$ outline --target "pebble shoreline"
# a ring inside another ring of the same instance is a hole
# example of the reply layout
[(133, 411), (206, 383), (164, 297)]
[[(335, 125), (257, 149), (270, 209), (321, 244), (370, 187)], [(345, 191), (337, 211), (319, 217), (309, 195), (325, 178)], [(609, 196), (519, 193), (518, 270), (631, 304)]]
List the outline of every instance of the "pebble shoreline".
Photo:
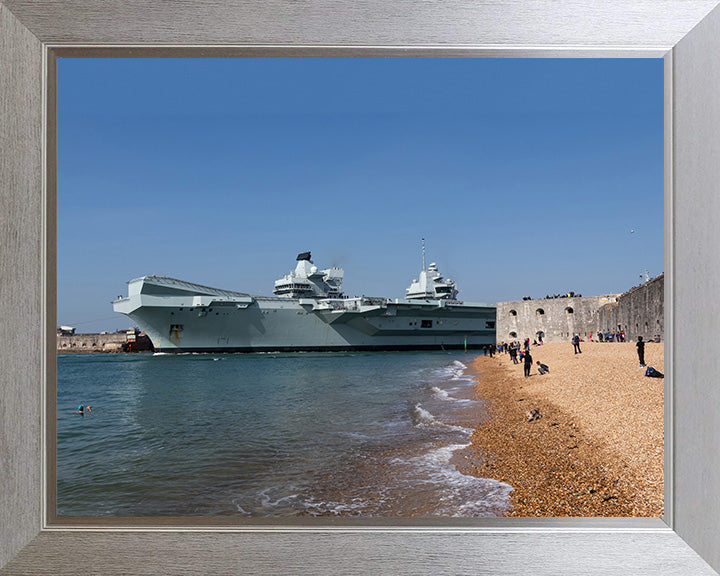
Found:
[[(524, 377), (522, 364), (514, 365), (508, 354), (477, 357), (472, 366), (476, 380), (475, 391), (478, 399), (487, 402), (488, 418), (474, 430), (470, 450), (474, 457), (469, 472), (479, 477), (492, 478), (509, 484), (514, 488), (510, 496), (513, 508), (505, 515), (523, 517), (608, 516), (661, 517), (664, 509), (664, 378), (647, 378), (639, 367), (635, 342), (617, 343), (582, 342), (580, 354), (574, 354), (571, 343), (553, 343), (532, 347), (533, 367), (530, 377)], [(664, 373), (664, 345), (650, 341), (645, 348), (646, 364)], [(542, 376), (537, 373), (537, 359), (550, 367), (550, 373)], [(529, 423), (526, 412), (537, 408), (543, 416)]]

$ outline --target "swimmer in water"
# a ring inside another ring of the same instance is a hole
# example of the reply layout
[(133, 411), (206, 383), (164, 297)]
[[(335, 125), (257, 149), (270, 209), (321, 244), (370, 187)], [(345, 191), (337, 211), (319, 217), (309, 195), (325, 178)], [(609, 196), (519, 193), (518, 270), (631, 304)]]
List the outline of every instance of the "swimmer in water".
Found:
[(77, 409), (75, 413), (84, 414), (84, 405), (80, 404)]

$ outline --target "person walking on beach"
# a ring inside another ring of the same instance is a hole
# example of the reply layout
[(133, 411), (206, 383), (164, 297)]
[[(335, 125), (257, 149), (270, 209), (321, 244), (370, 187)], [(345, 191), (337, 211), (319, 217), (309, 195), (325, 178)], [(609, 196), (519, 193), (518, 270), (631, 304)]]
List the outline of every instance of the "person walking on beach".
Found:
[(636, 344), (639, 362), (641, 368), (645, 368), (644, 351), (645, 343), (642, 336), (638, 336), (637, 342)]
[(524, 376), (527, 377), (530, 375), (530, 369), (532, 365), (533, 360), (531, 356), (529, 351), (526, 351), (524, 355)]
[(572, 341), (574, 348), (574, 353), (576, 354), (581, 353), (580, 347), (579, 342), (580, 344), (580, 339), (578, 334), (575, 334), (573, 338), (572, 337)]

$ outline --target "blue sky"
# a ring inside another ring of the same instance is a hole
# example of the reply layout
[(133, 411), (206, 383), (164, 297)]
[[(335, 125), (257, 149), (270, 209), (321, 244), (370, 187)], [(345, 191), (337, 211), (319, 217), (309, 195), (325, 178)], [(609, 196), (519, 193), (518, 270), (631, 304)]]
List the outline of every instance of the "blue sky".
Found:
[(573, 290), (584, 295), (620, 293), (639, 283), (646, 269), (652, 277), (663, 272), (663, 61), (654, 59), (60, 59), (58, 69), (58, 324), (76, 326), (81, 333), (130, 327), (132, 321), (112, 311), (111, 300), (127, 292), (126, 281), (147, 274), (165, 275), (203, 284), (257, 294), (271, 294), (274, 280), (293, 269), (297, 253), (310, 250), (318, 267), (343, 266), (345, 294), (400, 297), (421, 268), (420, 240), (426, 238), (428, 259), (459, 284), (461, 300), (492, 303)]

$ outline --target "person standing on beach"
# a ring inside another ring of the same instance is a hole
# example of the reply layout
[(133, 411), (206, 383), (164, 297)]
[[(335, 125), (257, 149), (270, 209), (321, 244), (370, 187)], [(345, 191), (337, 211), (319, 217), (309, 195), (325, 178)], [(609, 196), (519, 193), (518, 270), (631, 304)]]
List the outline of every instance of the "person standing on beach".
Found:
[(512, 358), (514, 364), (518, 364), (518, 350), (514, 343), (511, 343), (509, 350), (510, 357)]
[(524, 376), (527, 377), (530, 375), (530, 369), (532, 365), (533, 360), (531, 356), (529, 351), (526, 351), (524, 355)]
[(576, 354), (581, 353), (580, 347), (579, 342), (580, 344), (580, 339), (578, 334), (575, 334), (573, 338), (572, 337), (572, 341), (574, 348), (574, 353)]
[(639, 363), (641, 368), (645, 367), (644, 352), (645, 343), (642, 336), (638, 336), (638, 339), (636, 344), (637, 348)]

